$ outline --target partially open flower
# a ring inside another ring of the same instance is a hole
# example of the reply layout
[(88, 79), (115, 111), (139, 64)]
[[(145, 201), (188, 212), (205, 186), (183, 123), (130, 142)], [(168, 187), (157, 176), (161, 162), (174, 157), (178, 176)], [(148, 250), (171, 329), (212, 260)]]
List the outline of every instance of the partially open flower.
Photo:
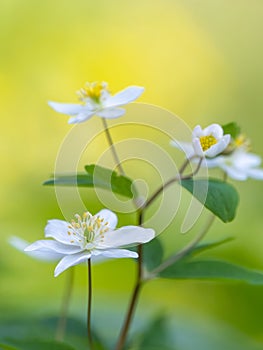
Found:
[(135, 86), (130, 86), (116, 94), (112, 96), (108, 90), (106, 82), (94, 82), (92, 83), (87, 83), (83, 88), (78, 91), (78, 94), (81, 104), (62, 103), (49, 101), (48, 104), (57, 112), (71, 116), (68, 122), (70, 124), (81, 123), (89, 119), (93, 116), (96, 115), (100, 117), (111, 119), (117, 118), (121, 116), (125, 113), (125, 109), (119, 107), (134, 101), (143, 93), (144, 89), (143, 87)]
[(41, 256), (45, 254), (47, 258), (54, 255), (54, 253), (61, 254), (62, 258), (56, 267), (55, 272), (55, 277), (68, 268), (86, 261), (90, 259), (95, 262), (109, 258), (138, 258), (138, 253), (123, 248), (123, 247), (138, 244), (145, 243), (153, 239), (156, 236), (154, 230), (135, 226), (126, 226), (116, 229), (117, 221), (117, 216), (109, 210), (104, 209), (95, 215), (91, 215), (89, 212), (85, 212), (83, 216), (75, 215), (76, 219), (70, 223), (60, 220), (50, 220), (45, 229), (45, 236), (54, 240), (41, 240), (37, 241), (25, 248), (25, 252), (34, 252), (35, 256), (39, 253)]
[(192, 158), (196, 156), (199, 157), (206, 157), (211, 158), (215, 157), (224, 151), (228, 145), (232, 137), (228, 134), (224, 135), (222, 127), (218, 124), (212, 124), (204, 129), (202, 129), (198, 124), (194, 129), (192, 133), (192, 143), (188, 142), (185, 142), (174, 140), (171, 141), (171, 145), (176, 147), (180, 149), (185, 152), (187, 158)]
[(203, 129), (199, 125), (194, 128), (192, 135), (192, 141), (195, 152), (195, 154), (201, 157), (205, 156), (207, 157), (212, 158), (223, 152), (228, 145), (232, 137), (228, 134), (223, 136), (223, 130), (221, 126), (217, 124), (213, 124)]

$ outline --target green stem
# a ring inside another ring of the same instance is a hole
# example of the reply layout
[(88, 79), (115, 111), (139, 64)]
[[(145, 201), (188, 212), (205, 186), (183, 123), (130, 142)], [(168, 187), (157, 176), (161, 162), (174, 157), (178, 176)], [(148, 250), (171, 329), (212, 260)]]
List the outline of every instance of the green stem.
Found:
[(88, 259), (88, 300), (87, 319), (87, 329), (89, 344), (91, 350), (93, 349), (92, 335), (91, 330), (91, 314), (92, 296), (92, 285), (91, 266), (91, 259)]
[[(138, 271), (137, 278), (133, 292), (125, 319), (115, 350), (122, 350), (125, 344), (127, 336), (130, 326), (136, 307), (140, 291), (144, 281), (143, 272), (143, 249), (142, 245), (138, 245), (138, 252), (139, 255), (138, 260)], [(138, 225), (142, 226), (144, 218), (144, 210), (157, 198), (159, 194), (163, 192), (166, 187), (179, 180), (189, 178), (196, 174), (200, 168), (202, 160), (201, 157), (198, 165), (194, 172), (183, 177), (182, 174), (186, 168), (189, 163), (191, 159), (187, 159), (179, 170), (179, 175), (171, 179), (166, 183), (159, 188), (144, 204), (138, 211), (139, 215), (138, 220)]]
[(55, 339), (58, 341), (62, 341), (64, 337), (66, 328), (67, 318), (70, 300), (72, 292), (73, 287), (74, 273), (74, 267), (73, 267), (67, 272), (65, 288), (62, 301), (61, 307), (60, 316), (57, 327)]
[(138, 270), (137, 279), (133, 292), (128, 309), (124, 323), (120, 333), (120, 335), (115, 349), (118, 350), (122, 350), (125, 344), (128, 332), (134, 315), (138, 300), (139, 295), (142, 285), (143, 280), (142, 275), (143, 260), (142, 259), (142, 245), (138, 245), (138, 255), (139, 253), (138, 262)]
[(110, 146), (111, 151), (115, 162), (119, 172), (121, 175), (125, 175), (125, 172), (122, 166), (119, 158), (115, 147), (110, 133), (109, 130), (107, 122), (105, 118), (102, 118), (102, 120), (104, 128), (108, 142)]
[(173, 255), (168, 259), (151, 272), (149, 279), (153, 278), (161, 272), (176, 262), (180, 260), (185, 256), (201, 241), (208, 231), (212, 225), (215, 219), (215, 215), (210, 215), (210, 216), (206, 224), (200, 231), (196, 237), (187, 245), (174, 255)]
[(172, 184), (179, 181), (184, 179), (188, 179), (194, 176), (199, 170), (200, 169), (203, 158), (200, 158), (200, 159), (196, 168), (192, 173), (182, 176), (184, 175), (182, 175), (187, 166), (191, 159), (186, 159), (179, 171), (179, 174), (173, 178), (172, 178), (158, 188), (152, 195), (144, 204), (141, 208), (140, 215), (143, 216), (144, 212), (144, 210), (148, 208), (157, 197), (168, 187)]

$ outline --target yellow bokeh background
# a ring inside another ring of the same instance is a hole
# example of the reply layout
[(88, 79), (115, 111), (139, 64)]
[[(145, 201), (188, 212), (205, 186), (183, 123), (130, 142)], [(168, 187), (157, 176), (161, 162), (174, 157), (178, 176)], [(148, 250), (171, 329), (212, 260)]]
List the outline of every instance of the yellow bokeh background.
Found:
[[(204, 126), (214, 122), (222, 124), (235, 120), (252, 140), (254, 152), (263, 156), (262, 137), (263, 44), (262, 33), (263, 2), (256, 0), (229, 1), (225, 0), (172, 0), (154, 1), (144, 0), (131, 2), (117, 0), (36, 1), (2, 0), (0, 16), (0, 38), (1, 148), (1, 189), (0, 310), (3, 314), (56, 312), (64, 277), (52, 279), (53, 266), (39, 263), (24, 256), (9, 246), (7, 240), (10, 235), (17, 235), (31, 241), (41, 238), (47, 218), (62, 217), (53, 189), (40, 185), (53, 172), (57, 152), (65, 136), (71, 128), (67, 123), (67, 117), (53, 112), (47, 104), (48, 100), (77, 102), (75, 92), (87, 81), (109, 81), (111, 91), (115, 92), (129, 85), (145, 86), (145, 92), (139, 101), (161, 106), (181, 117), (191, 127), (200, 124)], [(263, 304), (263, 288), (240, 284), (218, 283), (156, 281), (145, 288), (140, 306), (150, 307), (154, 311), (162, 308), (184, 317), (228, 326), (259, 342), (263, 342), (262, 324)], [(217, 222), (210, 234), (210, 238), (229, 235), (237, 238), (228, 248), (220, 249), (217, 255), (258, 270), (263, 270), (263, 259), (262, 182), (249, 180), (243, 183), (234, 183), (240, 193), (241, 200), (237, 217), (233, 223), (227, 225)], [(111, 295), (114, 305), (120, 297), (124, 308), (128, 291), (133, 283), (133, 264), (125, 261), (121, 264), (114, 262), (96, 268), (94, 283), (99, 302), (107, 306), (107, 294)], [(85, 292), (86, 280), (85, 269), (81, 267), (77, 273), (77, 284), (73, 306), (81, 308), (79, 300)], [(90, 120), (90, 128), (97, 122)], [(96, 198), (91, 194), (91, 204)], [(100, 209), (97, 201), (94, 209)]]

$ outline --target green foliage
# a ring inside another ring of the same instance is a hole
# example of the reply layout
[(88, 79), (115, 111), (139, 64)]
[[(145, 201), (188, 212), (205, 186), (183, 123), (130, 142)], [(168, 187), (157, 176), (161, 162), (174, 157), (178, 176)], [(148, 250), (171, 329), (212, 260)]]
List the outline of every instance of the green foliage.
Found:
[(17, 350), (19, 349), (8, 345), (7, 345), (0, 343), (0, 349), (3, 350)]
[(172, 338), (167, 324), (167, 320), (163, 316), (159, 316), (158, 318), (153, 320), (150, 324), (144, 331), (141, 337), (139, 337), (139, 344), (133, 349), (140, 350), (177, 350), (174, 346)]
[(215, 248), (219, 246), (234, 240), (234, 238), (232, 237), (228, 237), (228, 238), (210, 243), (201, 243), (199, 244), (191, 250), (189, 252), (187, 256), (191, 255), (192, 256), (198, 255), (199, 254), (207, 250), (209, 250), (213, 248)]
[[(58, 318), (52, 317), (53, 318), (33, 319), (35, 318), (13, 319), (4, 322), (0, 322), (0, 350), (3, 343), (3, 350), (81, 350), (89, 350), (87, 337), (86, 324), (78, 319), (68, 318), (67, 322), (67, 326), (64, 342), (58, 342), (54, 341), (54, 338), (58, 322)], [(93, 331), (94, 350), (106, 350), (107, 348), (101, 342), (97, 334)]]
[(159, 239), (157, 238), (154, 239), (148, 243), (143, 245), (143, 261), (148, 271), (150, 271), (157, 267), (161, 264), (163, 257), (164, 252), (163, 249), (162, 245)]
[(115, 171), (93, 164), (85, 166), (86, 173), (81, 173), (65, 175), (58, 175), (54, 178), (48, 180), (44, 182), (44, 185), (67, 186), (90, 187), (95, 187), (103, 189), (109, 190), (117, 194), (120, 194), (124, 196), (132, 199), (134, 195), (132, 185), (132, 180), (122, 175), (118, 175)]
[(8, 345), (0, 344), (1, 349), (6, 350), (58, 350), (77, 350), (71, 346), (64, 343), (59, 342), (55, 341), (51, 341), (35, 338), (37, 339), (25, 339), (21, 340), (13, 339), (8, 339), (8, 343), (9, 343), (16, 346), (15, 347), (11, 347)]
[(241, 130), (240, 126), (235, 122), (231, 122), (231, 123), (226, 124), (222, 126), (224, 133), (225, 134), (230, 134), (233, 139), (234, 139), (240, 134)]
[(237, 206), (239, 201), (239, 197), (237, 192), (233, 186), (223, 181), (216, 179), (195, 179), (197, 180), (190, 179), (186, 179), (181, 181), (181, 185), (186, 189), (209, 210), (215, 215), (220, 218), (224, 223), (229, 222), (233, 220), (235, 216)]
[(181, 261), (173, 264), (159, 273), (160, 277), (168, 278), (183, 279), (223, 279), (240, 281), (245, 282), (251, 284), (259, 285), (263, 285), (263, 273), (247, 269), (233, 264), (228, 262), (217, 260), (200, 260), (196, 261)]

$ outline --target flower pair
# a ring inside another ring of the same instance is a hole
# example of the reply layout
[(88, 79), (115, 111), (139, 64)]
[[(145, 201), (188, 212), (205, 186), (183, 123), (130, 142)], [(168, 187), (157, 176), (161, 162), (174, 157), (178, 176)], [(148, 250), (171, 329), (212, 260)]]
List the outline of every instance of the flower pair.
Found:
[(184, 151), (188, 159), (193, 159), (197, 157), (205, 158), (201, 164), (210, 168), (215, 168), (217, 167), (221, 169), (230, 177), (236, 180), (245, 180), (250, 177), (259, 180), (263, 180), (263, 169), (259, 168), (261, 163), (261, 159), (258, 155), (248, 152), (248, 148), (245, 139), (241, 138), (239, 134), (235, 139), (229, 134), (224, 135), (223, 128), (217, 124), (213, 124), (202, 130), (202, 129), (199, 125), (195, 127), (192, 133), (192, 143), (172, 140), (170, 144)]

